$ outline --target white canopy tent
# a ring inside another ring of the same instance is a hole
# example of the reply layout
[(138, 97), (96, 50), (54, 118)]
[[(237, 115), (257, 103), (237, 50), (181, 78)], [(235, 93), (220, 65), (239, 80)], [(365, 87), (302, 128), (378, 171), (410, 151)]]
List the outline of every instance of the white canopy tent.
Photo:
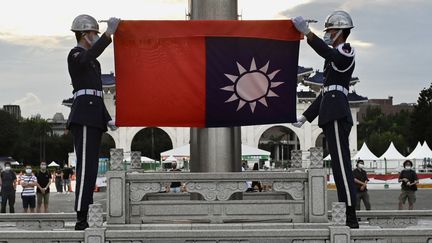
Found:
[(401, 154), (395, 147), (393, 143), (392, 141), (384, 154), (379, 157), (378, 159), (380, 163), (379, 162), (378, 168), (382, 169), (386, 169), (389, 171), (400, 171), (400, 168), (404, 167), (402, 165), (403, 163), (406, 159), (406, 157)]
[[(190, 144), (187, 144), (180, 147), (175, 148), (161, 153), (161, 157), (166, 157), (173, 156), (178, 158), (179, 157), (189, 157), (190, 155)], [(241, 146), (242, 152), (242, 156), (270, 156), (271, 153), (267, 151), (263, 150), (257, 148), (242, 144)]]
[(423, 158), (427, 157), (425, 153), (425, 148), (420, 144), (422, 143), (418, 142), (415, 148), (407, 157), (409, 159), (414, 159), (423, 160)]
[(167, 157), (171, 156), (182, 157), (189, 157), (190, 155), (190, 146), (191, 145), (187, 144), (170, 150), (165, 151), (161, 153), (161, 157)]
[(422, 146), (424, 151), (428, 156), (426, 157), (430, 158), (428, 157), (432, 158), (432, 151), (428, 145), (426, 141), (425, 141)]
[[(424, 169), (428, 168), (426, 166), (425, 159), (430, 158), (432, 158), (432, 152), (426, 142), (424, 142), (422, 146), (420, 143), (421, 142), (418, 142), (416, 147), (407, 158), (408, 159), (412, 160), (414, 164), (414, 167), (418, 169)], [(428, 164), (429, 166), (429, 161)]]
[(58, 164), (54, 161), (53, 161), (47, 165), (49, 166), (47, 167), (58, 167), (61, 165)]
[(358, 160), (360, 159), (366, 161), (371, 161), (378, 160), (378, 157), (371, 152), (365, 142), (364, 142), (361, 148), (351, 159), (354, 160)]
[[(145, 156), (141, 156), (141, 162), (144, 163), (148, 163), (155, 162), (155, 160), (147, 157)], [(126, 156), (125, 158), (124, 156), (124, 160), (129, 162), (131, 161), (131, 157), (130, 156)]]

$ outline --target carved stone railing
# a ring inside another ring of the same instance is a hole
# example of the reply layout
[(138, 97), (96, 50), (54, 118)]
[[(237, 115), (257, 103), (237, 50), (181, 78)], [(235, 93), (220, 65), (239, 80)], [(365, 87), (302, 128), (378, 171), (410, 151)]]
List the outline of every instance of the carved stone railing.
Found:
[[(8, 213), (0, 214), (0, 228), (9, 228), (27, 230), (64, 230), (70, 228), (75, 224), (76, 220), (76, 213), (40, 213), (36, 214), (22, 213), (16, 213), (12, 214)], [(102, 218), (102, 222), (106, 220), (106, 214), (99, 210), (99, 214)], [(94, 219), (93, 215), (91, 218)], [(1, 243), (1, 236), (0, 241)]]
[(352, 230), (345, 226), (331, 226), (323, 224), (282, 223), (272, 224), (263, 223), (231, 224), (216, 225), (212, 224), (185, 224), (115, 225), (109, 225), (105, 228), (89, 228), (84, 231), (54, 231), (50, 230), (38, 231), (4, 230), (0, 228), (0, 241), (10, 243), (38, 243), (42, 242), (71, 243), (83, 242), (88, 243), (121, 243), (125, 242), (142, 243), (160, 242), (181, 243), (210, 242), (238, 243), (281, 242), (303, 243), (307, 242), (322, 243), (338, 243), (353, 242), (370, 243), (393, 242), (432, 242), (432, 228), (381, 229), (377, 228), (363, 228)]
[[(318, 169), (310, 169), (306, 172), (254, 172), (222, 173), (132, 173), (116, 171), (107, 172), (108, 178), (108, 224), (154, 222), (172, 222), (183, 220), (194, 222), (208, 222), (217, 223), (272, 220), (290, 222), (327, 222), (327, 200), (325, 186), (326, 181), (325, 170), (317, 168)], [(261, 193), (245, 193), (249, 195), (238, 201), (233, 195), (245, 192), (247, 188), (246, 181), (259, 181), (271, 185), (272, 191), (267, 193), (269, 197), (252, 197)], [(155, 200), (161, 189), (172, 181), (179, 181), (184, 183), (188, 193), (179, 193), (177, 197), (175, 193), (166, 193), (173, 196), (170, 200), (165, 197)], [(193, 200), (189, 193), (201, 196), (202, 200)], [(282, 199), (280, 193), (286, 194)]]

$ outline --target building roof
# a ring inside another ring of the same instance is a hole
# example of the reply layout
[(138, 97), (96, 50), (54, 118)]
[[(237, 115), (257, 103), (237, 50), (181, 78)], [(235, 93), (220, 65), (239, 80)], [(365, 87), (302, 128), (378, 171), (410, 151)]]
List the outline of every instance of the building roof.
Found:
[(361, 96), (356, 93), (354, 90), (353, 92), (349, 93), (348, 96), (349, 103), (353, 104), (354, 103), (364, 103), (368, 101), (368, 98), (366, 97)]
[[(315, 85), (322, 86), (324, 82), (324, 79), (323, 72), (321, 72), (317, 70), (313, 76), (312, 77), (308, 77), (304, 79), (304, 84), (309, 85)], [(358, 77), (352, 77), (350, 81), (350, 85), (352, 86), (361, 81), (359, 79)]]
[(115, 78), (114, 73), (109, 73), (111, 74), (103, 74), (101, 75), (102, 83), (103, 86), (114, 86), (115, 84)]
[(316, 96), (315, 92), (311, 91), (306, 91), (300, 90), (302, 91), (298, 91), (297, 94), (298, 98), (316, 98)]
[(297, 74), (298, 76), (302, 76), (309, 75), (313, 73), (313, 68), (307, 68), (300, 66), (298, 66), (298, 70)]

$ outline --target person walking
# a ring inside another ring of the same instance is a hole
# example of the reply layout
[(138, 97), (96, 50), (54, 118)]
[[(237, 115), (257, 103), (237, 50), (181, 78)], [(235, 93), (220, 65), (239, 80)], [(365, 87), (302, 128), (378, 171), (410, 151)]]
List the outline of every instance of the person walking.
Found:
[(63, 174), (62, 172), (58, 167), (55, 172), (55, 176), (54, 174), (55, 180), (55, 184), (57, 193), (62, 193), (63, 191)]
[(37, 206), (36, 210), (39, 214), (41, 211), (42, 203), (44, 207), (44, 213), (48, 213), (48, 209), (50, 190), (51, 180), (52, 178), (51, 173), (47, 170), (47, 166), (46, 162), (41, 162), (40, 165), (40, 169), (35, 175), (35, 176), (37, 180)]
[(353, 122), (349, 105), (348, 100), (349, 85), (355, 65), (355, 49), (346, 41), (353, 27), (353, 22), (349, 14), (344, 11), (334, 11), (325, 19), (325, 33), (323, 39), (316, 36), (308, 27), (308, 21), (301, 16), (296, 17), (292, 21), (297, 30), (302, 33), (307, 37), (307, 42), (315, 51), (319, 55), (325, 59), (324, 64), (324, 82), (322, 91), (302, 115), (297, 118), (297, 122), (292, 124), (297, 127), (301, 127), (306, 121), (312, 122), (319, 115), (318, 126), (322, 128), (328, 144), (328, 148), (332, 158), (332, 169), (337, 189), (339, 202), (346, 202), (346, 225), (352, 228), (359, 228), (355, 209), (356, 199), (356, 192), (351, 163), (349, 144), (349, 136)]
[(10, 213), (14, 213), (15, 195), (17, 182), (17, 178), (15, 173), (11, 168), (11, 163), (9, 162), (5, 162), (5, 166), (3, 171), (0, 174), (0, 181), (1, 193), (0, 191), (1, 199), (1, 213), (6, 213), (6, 206), (8, 202), (9, 204), (9, 211)]
[(406, 160), (403, 164), (404, 169), (400, 172), (399, 178), (398, 181), (401, 182), (401, 193), (399, 197), (399, 205), (398, 209), (402, 211), (403, 207), (408, 198), (408, 207), (409, 211), (414, 209), (414, 204), (416, 201), (416, 197), (415, 193), (417, 190), (417, 185), (419, 182), (416, 172), (412, 168), (413, 164), (410, 160)]
[(354, 182), (355, 180), (357, 190), (356, 195), (356, 210), (360, 210), (360, 205), (362, 200), (364, 204), (366, 209), (367, 210), (371, 210), (371, 207), (370, 200), (367, 188), (367, 184), (369, 180), (367, 174), (367, 173), (364, 169), (364, 161), (362, 160), (358, 160), (356, 166), (357, 167), (353, 170)]
[(101, 142), (102, 134), (107, 131), (107, 124), (111, 128), (116, 128), (104, 104), (102, 87), (101, 72), (101, 66), (97, 59), (112, 41), (111, 37), (115, 32), (120, 22), (119, 18), (110, 18), (107, 22), (108, 27), (105, 32), (99, 36), (99, 25), (95, 18), (89, 15), (78, 15), (73, 21), (71, 28), (75, 35), (77, 45), (72, 48), (67, 57), (68, 68), (72, 83), (74, 99), (69, 117), (67, 123), (67, 129), (71, 131), (74, 139), (74, 145), (77, 157), (76, 170), (75, 209), (77, 213), (77, 221), (75, 225), (75, 230), (83, 230), (88, 227), (87, 218), (89, 204), (93, 204), (93, 194), (96, 182), (98, 169), (99, 151)]
[(73, 172), (72, 168), (65, 164), (64, 166), (62, 176), (63, 174), (63, 182), (64, 192), (65, 194), (69, 194), (69, 192), (72, 192), (71, 181), (71, 179)]
[(20, 179), (23, 190), (21, 194), (24, 212), (27, 213), (30, 208), (30, 213), (34, 213), (34, 210), (36, 206), (36, 195), (35, 188), (37, 185), (37, 178), (33, 175), (32, 171), (32, 167), (28, 164), (25, 168), (25, 174), (22, 175)]

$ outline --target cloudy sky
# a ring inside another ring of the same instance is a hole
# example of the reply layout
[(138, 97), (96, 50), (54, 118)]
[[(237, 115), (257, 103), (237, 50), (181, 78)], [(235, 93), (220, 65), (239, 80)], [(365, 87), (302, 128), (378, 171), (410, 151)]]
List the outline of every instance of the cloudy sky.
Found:
[[(76, 43), (69, 26), (76, 15), (87, 13), (99, 19), (105, 19), (114, 16), (124, 19), (184, 19), (188, 4), (188, 0), (92, 0), (59, 1), (55, 0), (16, 0), (3, 3), (0, 9), (0, 106), (7, 104), (20, 104), (23, 117), (40, 114), (45, 118), (51, 118), (57, 112), (62, 112), (66, 117), (70, 111), (60, 103), (63, 99), (71, 97), (70, 79), (68, 74), (66, 59), (68, 52)], [(393, 95), (395, 104), (406, 102), (411, 103), (416, 102), (420, 91), (431, 85), (432, 49), (429, 45), (432, 38), (432, 1), (428, 0), (263, 0), (239, 0), (239, 10), (244, 20), (255, 19), (286, 19), (300, 15), (320, 21), (310, 27), (314, 32), (321, 36), (325, 17), (333, 10), (339, 9), (348, 11), (353, 18), (355, 27), (349, 40), (357, 50), (355, 75), (362, 81), (354, 87), (358, 94), (372, 98), (386, 98)], [(322, 70), (323, 60), (318, 56), (303, 41), (300, 51), (299, 65)], [(100, 58), (103, 73), (108, 73), (114, 70), (112, 44)], [(101, 31), (107, 27), (101, 23)]]

